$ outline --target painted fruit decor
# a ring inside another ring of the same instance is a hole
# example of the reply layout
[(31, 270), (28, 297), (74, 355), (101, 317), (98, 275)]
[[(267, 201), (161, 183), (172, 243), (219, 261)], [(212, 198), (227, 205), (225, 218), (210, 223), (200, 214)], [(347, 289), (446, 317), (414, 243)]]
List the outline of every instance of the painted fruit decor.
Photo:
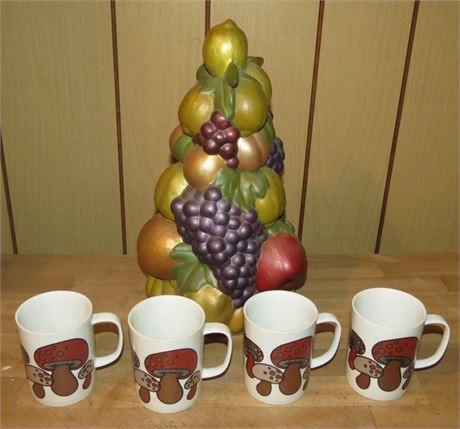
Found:
[(294, 290), (302, 286), (306, 280), (307, 262), (305, 251), (301, 243), (295, 235), (293, 226), (285, 219), (286, 196), (282, 178), (285, 154), (282, 140), (276, 135), (270, 106), (272, 91), (270, 79), (262, 67), (263, 58), (247, 56), (248, 46), (245, 34), (231, 19), (208, 30), (203, 46), (203, 63), (197, 70), (195, 83), (185, 95), (179, 107), (179, 124), (172, 132), (169, 139), (169, 147), (176, 162), (162, 173), (154, 190), (154, 200), (157, 212), (140, 230), (137, 245), (139, 265), (147, 277), (146, 292), (148, 296), (164, 294), (179, 294), (192, 298), (204, 308), (207, 321), (226, 323), (234, 333), (243, 330), (242, 308), (247, 299), (257, 292), (276, 289)]

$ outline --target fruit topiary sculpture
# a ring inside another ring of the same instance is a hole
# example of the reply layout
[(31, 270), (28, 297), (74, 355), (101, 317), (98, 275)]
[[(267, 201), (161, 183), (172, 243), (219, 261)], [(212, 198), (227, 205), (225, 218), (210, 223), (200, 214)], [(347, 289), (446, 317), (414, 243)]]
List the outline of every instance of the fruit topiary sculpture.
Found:
[(282, 178), (284, 154), (283, 143), (276, 135), (270, 105), (272, 89), (269, 77), (262, 68), (263, 58), (247, 56), (247, 40), (245, 34), (230, 19), (208, 30), (203, 46), (204, 62), (197, 71), (195, 84), (185, 95), (179, 107), (179, 124), (172, 132), (169, 142), (171, 153), (177, 161), (163, 172), (155, 188), (154, 199), (157, 212), (144, 226), (139, 234), (137, 246), (139, 265), (147, 277), (146, 292), (148, 296), (163, 294), (181, 294), (195, 300), (204, 308), (207, 321), (226, 323), (234, 333), (243, 330), (242, 307), (248, 298), (258, 291), (277, 289), (298, 289), (306, 280), (307, 260), (303, 246), (294, 233), (294, 228), (284, 217), (286, 201)]

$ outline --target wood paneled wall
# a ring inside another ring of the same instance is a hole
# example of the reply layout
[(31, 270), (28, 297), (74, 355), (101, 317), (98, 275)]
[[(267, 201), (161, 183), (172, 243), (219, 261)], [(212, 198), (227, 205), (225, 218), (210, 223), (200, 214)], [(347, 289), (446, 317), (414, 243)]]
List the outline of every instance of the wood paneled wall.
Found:
[[(458, 71), (459, 4), (451, 1), (274, 1), (217, 0), (128, 2), (130, 1), (2, 1), (1, 6), (1, 123), (6, 181), (2, 179), (2, 253), (14, 252), (7, 209), (12, 211), (18, 254), (134, 254), (138, 231), (154, 211), (153, 192), (158, 177), (170, 162), (168, 137), (178, 122), (177, 111), (182, 96), (194, 84), (207, 22), (213, 25), (231, 17), (248, 34), (250, 55), (263, 56), (273, 85), (273, 109), (277, 133), (285, 142), (286, 155), (284, 179), (287, 195), (287, 216), (299, 229), (308, 253), (437, 252), (458, 250)], [(10, 202), (5, 197), (5, 185), (9, 187)]]

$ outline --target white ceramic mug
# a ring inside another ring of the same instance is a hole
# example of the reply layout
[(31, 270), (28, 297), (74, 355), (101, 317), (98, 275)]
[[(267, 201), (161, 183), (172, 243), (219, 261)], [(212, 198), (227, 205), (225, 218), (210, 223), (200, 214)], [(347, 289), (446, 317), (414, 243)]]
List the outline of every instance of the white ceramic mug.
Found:
[[(192, 406), (198, 398), (201, 390), (201, 380), (221, 375), (229, 366), (232, 350), (232, 339), (230, 331), (227, 326), (221, 323), (205, 323), (205, 313), (199, 304), (187, 297), (162, 295), (143, 300), (132, 308), (128, 316), (128, 321), (131, 343), (136, 391), (141, 403), (149, 410), (162, 413), (179, 412)], [(226, 336), (228, 341), (226, 355), (222, 364), (211, 368), (203, 368), (204, 335), (216, 333)]]
[[(264, 292), (252, 296), (244, 305), (244, 328), (245, 332), (244, 343), (244, 377), (246, 387), (251, 396), (262, 402), (275, 405), (291, 403), (301, 398), (307, 386), (310, 370), (325, 364), (333, 358), (338, 348), (341, 332), (341, 326), (335, 315), (328, 313), (319, 313), (314, 303), (307, 298), (294, 292), (277, 290)], [(312, 358), (312, 352), (316, 326), (323, 323), (335, 325), (334, 335), (329, 349), (322, 355)]]
[[(71, 291), (52, 291), (31, 297), (18, 307), (15, 316), (26, 372), (26, 377), (34, 397), (42, 405), (58, 407), (74, 404), (86, 398), (94, 389), (96, 374), (95, 368), (105, 366), (115, 361), (121, 354), (123, 343), (123, 333), (119, 318), (111, 313), (92, 313), (92, 303), (85, 295)], [(118, 332), (118, 343), (115, 351), (107, 356), (97, 357), (95, 353), (93, 325), (104, 322), (116, 325)]]
[[(438, 315), (428, 315), (424, 306), (416, 297), (400, 290), (385, 288), (374, 288), (364, 290), (355, 295), (352, 301), (352, 308), (346, 368), (346, 378), (350, 386), (358, 393), (371, 399), (385, 401), (398, 399), (405, 393), (414, 370), (431, 366), (437, 363), (442, 357), (447, 347), (450, 334), (450, 329), (445, 319)], [(443, 329), (443, 334), (439, 347), (432, 356), (422, 359), (417, 359), (417, 354), (425, 325), (440, 325)]]

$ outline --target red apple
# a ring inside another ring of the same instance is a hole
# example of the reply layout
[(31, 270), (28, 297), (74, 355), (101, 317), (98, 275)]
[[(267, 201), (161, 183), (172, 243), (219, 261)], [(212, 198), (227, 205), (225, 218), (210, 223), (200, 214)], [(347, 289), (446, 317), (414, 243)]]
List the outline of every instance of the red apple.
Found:
[(307, 260), (306, 253), (300, 240), (296, 236), (280, 232), (275, 235), (269, 237), (263, 244), (261, 248), (261, 254), (257, 264), (256, 285), (256, 290), (263, 291), (278, 289), (290, 290), (299, 288), (303, 285), (306, 279), (307, 265)]

